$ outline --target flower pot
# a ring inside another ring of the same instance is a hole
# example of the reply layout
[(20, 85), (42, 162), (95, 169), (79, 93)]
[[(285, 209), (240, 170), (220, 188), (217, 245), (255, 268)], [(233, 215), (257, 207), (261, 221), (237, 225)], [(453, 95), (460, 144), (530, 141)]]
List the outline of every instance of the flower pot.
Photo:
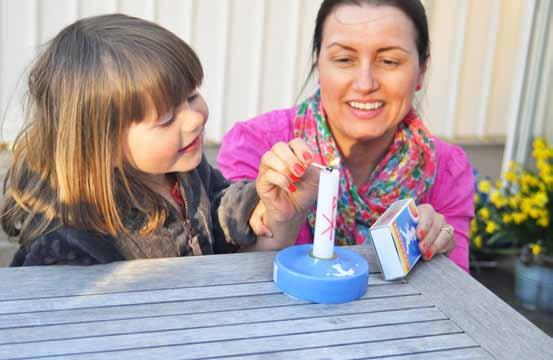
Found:
[(545, 312), (553, 312), (553, 268), (536, 265), (527, 266), (517, 259), (515, 266), (515, 294), (520, 301), (522, 306), (531, 310), (537, 310)]

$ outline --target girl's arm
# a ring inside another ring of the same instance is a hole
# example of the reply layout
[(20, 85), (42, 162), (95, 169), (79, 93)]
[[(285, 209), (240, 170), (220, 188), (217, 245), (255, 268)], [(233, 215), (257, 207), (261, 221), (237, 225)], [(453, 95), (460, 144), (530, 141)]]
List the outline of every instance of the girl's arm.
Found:
[(35, 239), (30, 243), (21, 246), (15, 255), (10, 266), (29, 266), (52, 265), (87, 265), (107, 263), (115, 261), (125, 260), (121, 254), (115, 246), (112, 238), (104, 235), (89, 231), (72, 229), (66, 227), (62, 227), (43, 235)]
[(210, 203), (211, 218), (213, 227), (214, 247), (214, 253), (224, 253), (235, 252), (241, 247), (256, 244), (257, 237), (249, 225), (249, 219), (259, 200), (254, 182), (246, 180), (230, 183), (218, 170), (213, 168), (204, 157), (197, 169), (200, 178), (207, 192)]

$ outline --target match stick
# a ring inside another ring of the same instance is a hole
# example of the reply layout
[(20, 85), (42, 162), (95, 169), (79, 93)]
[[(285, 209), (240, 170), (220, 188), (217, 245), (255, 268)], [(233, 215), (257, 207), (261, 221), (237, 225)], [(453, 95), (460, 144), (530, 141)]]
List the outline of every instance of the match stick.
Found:
[(311, 165), (318, 168), (322, 170), (329, 171), (329, 172), (333, 170), (334, 168), (331, 166), (325, 166), (318, 163), (313, 162), (309, 165)]

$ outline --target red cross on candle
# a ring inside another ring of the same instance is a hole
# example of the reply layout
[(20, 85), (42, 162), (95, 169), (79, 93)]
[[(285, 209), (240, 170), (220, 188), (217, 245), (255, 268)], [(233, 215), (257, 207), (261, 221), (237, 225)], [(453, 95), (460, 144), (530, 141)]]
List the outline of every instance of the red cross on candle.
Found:
[(337, 206), (337, 197), (333, 195), (331, 213), (330, 218), (325, 214), (323, 214), (324, 219), (329, 222), (329, 227), (322, 232), (323, 235), (330, 231), (330, 239), (333, 243), (334, 242), (335, 230), (335, 221), (333, 221), (335, 218), (335, 213)]

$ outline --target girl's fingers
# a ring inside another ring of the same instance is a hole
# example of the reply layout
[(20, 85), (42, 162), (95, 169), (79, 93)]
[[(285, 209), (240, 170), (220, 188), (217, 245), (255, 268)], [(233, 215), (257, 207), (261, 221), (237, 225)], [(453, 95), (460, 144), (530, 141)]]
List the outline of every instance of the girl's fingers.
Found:
[(264, 224), (265, 206), (260, 201), (252, 213), (249, 220), (249, 224), (256, 236), (261, 237), (271, 237), (273, 236), (269, 228)]

